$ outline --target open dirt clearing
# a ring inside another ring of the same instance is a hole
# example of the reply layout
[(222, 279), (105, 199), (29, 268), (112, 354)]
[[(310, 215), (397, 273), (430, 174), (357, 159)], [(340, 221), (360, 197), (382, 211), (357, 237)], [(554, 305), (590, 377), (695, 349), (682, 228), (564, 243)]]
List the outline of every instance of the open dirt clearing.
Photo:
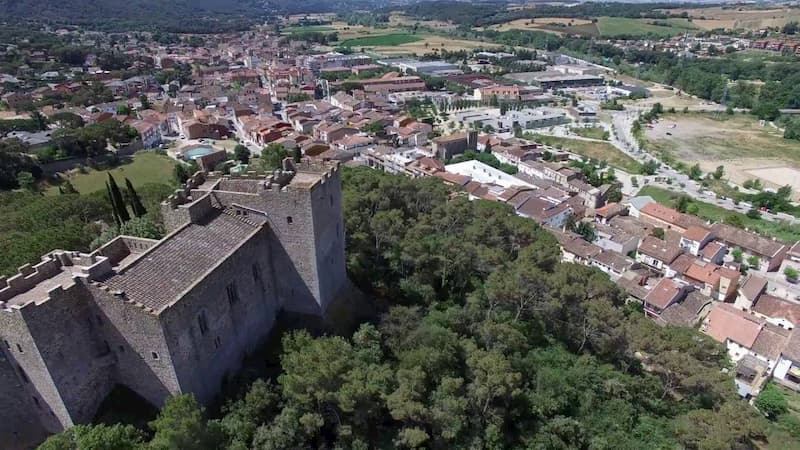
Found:
[(666, 116), (645, 131), (651, 150), (668, 152), (677, 159), (690, 164), (699, 163), (704, 172), (713, 171), (718, 165), (724, 165), (728, 178), (738, 184), (756, 177), (762, 179), (767, 186), (774, 187), (790, 184), (800, 193), (800, 173), (795, 169), (800, 167), (800, 142), (783, 139), (781, 131), (767, 124), (762, 126), (756, 118), (740, 114), (729, 116), (723, 113), (717, 114), (675, 114)]

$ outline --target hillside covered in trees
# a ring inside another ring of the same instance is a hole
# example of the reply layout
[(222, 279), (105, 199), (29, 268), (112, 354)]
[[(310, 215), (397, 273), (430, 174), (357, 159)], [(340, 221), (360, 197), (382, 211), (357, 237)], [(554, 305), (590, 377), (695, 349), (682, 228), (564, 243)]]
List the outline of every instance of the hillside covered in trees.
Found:
[(111, 0), (66, 0), (62, 1), (38, 0), (0, 0), (0, 16), (5, 20), (28, 20), (61, 24), (78, 24), (108, 31), (127, 31), (141, 29), (193, 33), (210, 33), (246, 29), (263, 17), (265, 10), (258, 0), (137, 0), (133, 1)]
[(284, 333), (276, 377), (249, 372), (240, 376), (241, 386), (208, 414), (187, 394), (171, 399), (145, 430), (123, 425), (82, 426), (50, 438), (41, 449), (300, 449), (347, 448), (598, 449), (745, 448), (765, 434), (765, 420), (735, 395), (731, 375), (719, 370), (727, 364), (725, 350), (714, 341), (690, 329), (658, 328), (634, 307), (625, 306), (623, 294), (603, 273), (587, 267), (561, 263), (555, 238), (529, 220), (518, 217), (506, 205), (454, 196), (436, 179), (412, 180), (365, 169), (347, 170), (344, 178), (348, 268), (353, 281), (373, 297), (378, 314), (351, 334), (314, 336), (305, 330)]

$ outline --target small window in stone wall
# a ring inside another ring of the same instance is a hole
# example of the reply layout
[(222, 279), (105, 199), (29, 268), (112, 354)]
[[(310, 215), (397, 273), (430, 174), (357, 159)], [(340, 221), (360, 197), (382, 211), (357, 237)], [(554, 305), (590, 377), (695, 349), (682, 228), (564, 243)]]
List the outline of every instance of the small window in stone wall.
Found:
[(26, 373), (22, 367), (21, 366), (17, 366), (20, 376), (26, 384), (30, 381)]
[(152, 359), (157, 360), (159, 359), (159, 356), (157, 352), (151, 352)]
[(226, 288), (229, 304), (233, 305), (235, 303), (239, 301), (238, 292), (235, 283), (230, 283)]
[(16, 346), (17, 348), (19, 353), (24, 353), (24, 351), (21, 346), (21, 345), (17, 343)]
[(205, 311), (202, 311), (198, 316), (197, 321), (198, 319), (198, 324), (201, 335), (205, 335), (208, 330), (207, 318), (206, 317)]
[(218, 349), (221, 345), (221, 339), (218, 335), (218, 337), (215, 337), (214, 342), (215, 349)]
[(293, 223), (293, 219), (292, 216), (287, 216), (287, 218), (286, 219), (288, 224), (292, 224)]

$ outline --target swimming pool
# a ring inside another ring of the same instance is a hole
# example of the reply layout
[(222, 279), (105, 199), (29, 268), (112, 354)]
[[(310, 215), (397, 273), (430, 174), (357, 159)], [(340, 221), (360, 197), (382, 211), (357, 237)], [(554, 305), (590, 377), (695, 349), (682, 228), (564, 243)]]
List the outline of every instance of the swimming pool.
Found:
[(216, 151), (213, 147), (200, 145), (201, 146), (196, 146), (181, 152), (181, 157), (185, 159), (195, 159), (199, 157), (207, 155)]

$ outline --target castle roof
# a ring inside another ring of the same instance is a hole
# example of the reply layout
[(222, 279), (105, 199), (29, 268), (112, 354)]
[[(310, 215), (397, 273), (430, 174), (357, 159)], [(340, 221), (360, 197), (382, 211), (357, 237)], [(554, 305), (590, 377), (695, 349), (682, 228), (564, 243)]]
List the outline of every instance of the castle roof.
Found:
[(255, 235), (262, 228), (262, 223), (237, 217), (232, 209), (224, 210), (214, 208), (204, 219), (187, 224), (173, 233), (115, 274), (104, 280), (103, 284), (114, 290), (122, 291), (129, 300), (136, 302), (159, 313), (179, 299), (186, 291), (204, 278), (207, 274)]

